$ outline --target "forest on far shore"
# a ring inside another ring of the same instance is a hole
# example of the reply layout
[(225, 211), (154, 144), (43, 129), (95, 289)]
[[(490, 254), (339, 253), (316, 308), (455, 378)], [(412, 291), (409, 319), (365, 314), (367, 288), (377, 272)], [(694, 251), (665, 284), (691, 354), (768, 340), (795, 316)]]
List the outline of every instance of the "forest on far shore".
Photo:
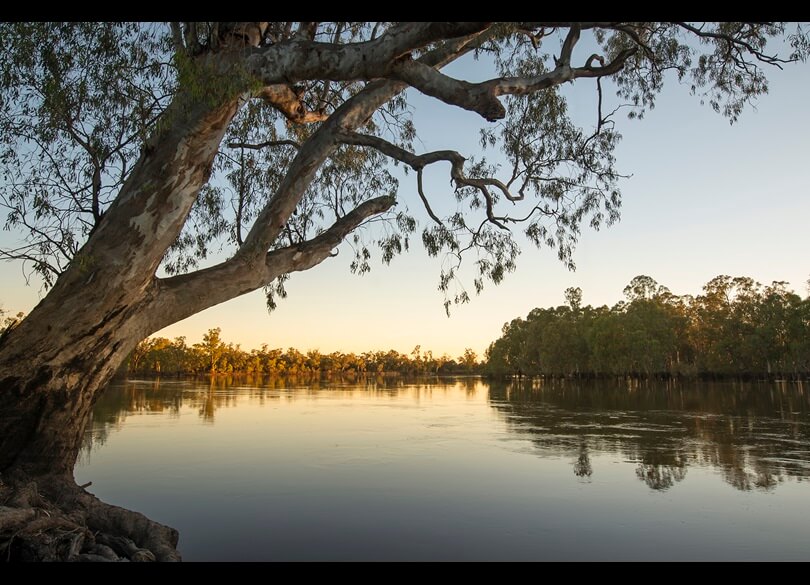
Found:
[[(470, 347), (461, 356), (438, 355), (417, 345), (409, 355), (393, 350), (352, 353), (271, 349), (266, 345), (246, 352), (237, 344), (222, 341), (220, 328), (210, 329), (199, 343), (188, 344), (184, 336), (171, 340), (161, 337), (148, 338), (139, 343), (121, 367), (121, 374), (190, 376), (214, 374), (243, 374), (285, 377), (356, 377), (364, 375), (461, 375), (575, 377), (626, 376), (640, 378), (663, 377), (695, 377), (804, 379), (810, 377), (810, 296), (803, 299), (779, 280), (765, 286), (748, 277), (717, 276), (704, 285), (702, 295), (677, 295), (648, 276), (638, 275), (623, 289), (625, 299), (612, 307), (582, 306), (582, 291), (578, 288), (565, 289), (566, 305), (534, 309), (526, 316), (504, 324), (501, 336), (489, 345), (482, 360)], [(9, 316), (0, 308), (0, 333), (15, 326), (24, 315)]]
[(491, 344), (486, 351), (486, 372), (493, 375), (594, 376), (616, 375), (640, 377), (671, 376), (696, 377), (731, 377), (806, 378), (810, 372), (810, 296), (803, 299), (779, 280), (765, 286), (748, 277), (717, 276), (704, 285), (702, 294), (677, 296), (648, 276), (641, 275), (634, 278), (623, 291), (626, 299), (611, 307), (582, 306), (582, 292), (578, 287), (565, 290), (566, 306), (533, 309), (525, 318), (516, 318), (503, 326), (502, 336)]
[(430, 375), (457, 375), (480, 373), (481, 365), (475, 352), (468, 348), (463, 355), (453, 358), (447, 355), (435, 356), (431, 350), (423, 351), (418, 344), (408, 356), (395, 350), (368, 352), (359, 354), (336, 351), (328, 354), (313, 350), (303, 353), (294, 348), (282, 349), (271, 349), (265, 344), (261, 348), (248, 351), (242, 350), (238, 344), (226, 343), (220, 338), (221, 328), (214, 328), (207, 332), (200, 343), (188, 344), (184, 336), (171, 340), (160, 337), (145, 339), (135, 348), (122, 368), (128, 375), (155, 375), (243, 374), (285, 377), (309, 377), (317, 375), (324, 377), (354, 377), (367, 374)]

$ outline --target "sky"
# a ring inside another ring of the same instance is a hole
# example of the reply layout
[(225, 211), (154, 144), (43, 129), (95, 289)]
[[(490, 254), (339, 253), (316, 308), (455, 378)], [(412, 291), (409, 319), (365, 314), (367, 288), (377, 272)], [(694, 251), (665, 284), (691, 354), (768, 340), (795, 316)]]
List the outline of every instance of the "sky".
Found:
[[(718, 274), (745, 275), (765, 284), (784, 279), (799, 294), (806, 297), (810, 266), (810, 119), (805, 96), (810, 95), (810, 63), (769, 71), (770, 92), (746, 110), (734, 126), (690, 95), (687, 87), (669, 82), (652, 110), (640, 121), (617, 116), (617, 127), (623, 138), (616, 150), (618, 170), (633, 176), (622, 182), (623, 201), (621, 222), (597, 232), (585, 227), (574, 255), (577, 270), (571, 273), (550, 250), (524, 245), (516, 273), (509, 274), (499, 286), (488, 284), (482, 293), (465, 305), (453, 307), (447, 318), (438, 284), (441, 260), (427, 257), (416, 233), (410, 251), (384, 266), (377, 255), (370, 273), (358, 277), (349, 272), (352, 252), (344, 243), (339, 254), (307, 272), (294, 274), (286, 286), (289, 295), (268, 315), (262, 291), (253, 292), (195, 315), (154, 334), (171, 338), (182, 335), (191, 343), (198, 341), (209, 328), (221, 327), (223, 339), (250, 349), (261, 346), (351, 352), (394, 349), (409, 354), (417, 344), (437, 355), (459, 356), (468, 347), (480, 354), (499, 336), (503, 324), (536, 308), (564, 304), (563, 291), (569, 287), (581, 287), (584, 304), (612, 305), (622, 299), (622, 290), (635, 275), (647, 274), (677, 294), (700, 294), (702, 285)], [(478, 153), (478, 129), (485, 123), (476, 114), (452, 108), (415, 92), (411, 94), (414, 120), (420, 137), (416, 152), (452, 148), (466, 155)], [(0, 307), (9, 312), (29, 312), (43, 294), (37, 281), (26, 287), (20, 264), (0, 263)], [(595, 120), (595, 93), (592, 80), (566, 87), (574, 119), (592, 125)], [(426, 170), (426, 191), (436, 212), (454, 200), (447, 165)], [(426, 216), (419, 207), (414, 174), (400, 179), (399, 200), (425, 225)], [(480, 65), (467, 61), (448, 72), (472, 80), (486, 72)]]

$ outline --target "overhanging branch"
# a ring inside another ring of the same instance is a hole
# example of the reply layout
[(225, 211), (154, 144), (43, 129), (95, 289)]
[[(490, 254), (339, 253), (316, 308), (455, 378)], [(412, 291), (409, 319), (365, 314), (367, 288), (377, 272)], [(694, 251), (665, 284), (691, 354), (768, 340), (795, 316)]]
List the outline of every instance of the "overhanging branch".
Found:
[(383, 213), (395, 205), (395, 199), (390, 196), (383, 196), (366, 201), (336, 221), (332, 226), (316, 237), (297, 245), (271, 251), (267, 255), (266, 263), (269, 267), (281, 259), (289, 265), (289, 269), (282, 272), (302, 271), (310, 268), (330, 256), (332, 250), (339, 245), (348, 234), (370, 217)]
[(404, 81), (421, 92), (436, 98), (450, 105), (454, 105), (477, 113), (489, 121), (499, 120), (505, 117), (507, 111), (497, 98), (503, 95), (523, 95), (537, 92), (582, 77), (600, 77), (614, 74), (621, 70), (628, 58), (639, 49), (635, 47), (623, 50), (608, 65), (593, 67), (593, 58), (589, 59), (584, 67), (571, 67), (570, 61), (573, 48), (579, 37), (579, 27), (573, 26), (565, 40), (556, 67), (550, 71), (534, 77), (510, 77), (498, 78), (478, 83), (471, 83), (453, 78), (423, 63), (406, 58), (401, 59), (392, 65), (392, 75)]
[(494, 216), (494, 199), (489, 189), (491, 186), (497, 189), (509, 200), (515, 202), (523, 199), (523, 195), (513, 195), (503, 182), (495, 178), (471, 178), (466, 176), (463, 166), (466, 159), (459, 153), (451, 150), (435, 151), (419, 155), (410, 152), (379, 137), (353, 132), (344, 132), (337, 135), (337, 139), (341, 143), (374, 148), (385, 155), (405, 163), (417, 172), (418, 187), (420, 196), (431, 218), (441, 225), (442, 223), (435, 215), (429, 205), (422, 189), (421, 180), (422, 169), (427, 165), (443, 161), (451, 163), (451, 176), (457, 187), (468, 186), (477, 188), (485, 198), (488, 221), (503, 229), (507, 229), (503, 223), (505, 219)]
[(157, 329), (210, 307), (265, 286), (278, 277), (286, 273), (306, 270), (325, 260), (347, 235), (370, 217), (386, 212), (395, 204), (395, 198), (388, 196), (383, 196), (366, 201), (341, 218), (319, 235), (307, 241), (267, 252), (262, 262), (253, 262), (248, 258), (237, 256), (217, 265), (190, 273), (163, 279), (156, 279), (157, 296), (154, 301), (159, 310), (151, 311), (152, 326)]
[(626, 59), (637, 51), (636, 47), (623, 51), (610, 63), (602, 67), (571, 67), (571, 56), (582, 27), (576, 23), (571, 26), (563, 44), (557, 66), (551, 71), (535, 77), (498, 78), (474, 84), (445, 75), (429, 64), (411, 57), (411, 52), (432, 42), (478, 32), (486, 29), (490, 23), (403, 23), (393, 27), (377, 39), (360, 43), (338, 44), (295, 40), (282, 44), (284, 51), (275, 46), (264, 48), (248, 57), (246, 65), (248, 72), (265, 82), (271, 90), (268, 99), (292, 121), (322, 121), (325, 115), (312, 112), (302, 114), (300, 100), (289, 84), (309, 79), (332, 80), (368, 80), (385, 78), (403, 81), (422, 92), (446, 103), (478, 113), (491, 122), (505, 117), (505, 109), (497, 98), (502, 95), (532, 93), (581, 77), (593, 77), (614, 74), (622, 68)]
[(299, 38), (255, 50), (244, 60), (245, 72), (267, 85), (295, 83), (312, 79), (337, 81), (344, 80), (369, 80), (386, 77), (392, 61), (432, 43), (478, 33), (488, 28), (491, 23), (481, 22), (445, 22), (431, 23), (407, 22), (394, 25), (376, 39), (362, 42), (341, 44), (317, 42)]

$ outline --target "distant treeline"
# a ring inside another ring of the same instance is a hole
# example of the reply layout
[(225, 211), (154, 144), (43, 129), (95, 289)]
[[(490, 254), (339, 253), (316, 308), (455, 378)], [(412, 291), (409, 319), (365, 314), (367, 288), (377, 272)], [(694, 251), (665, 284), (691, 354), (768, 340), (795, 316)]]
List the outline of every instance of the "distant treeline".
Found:
[(243, 374), (288, 377), (305, 377), (356, 376), (369, 374), (429, 375), (478, 373), (481, 367), (476, 354), (472, 349), (466, 349), (464, 354), (454, 359), (446, 355), (435, 357), (431, 351), (422, 352), (419, 345), (408, 355), (393, 350), (361, 353), (362, 354), (335, 352), (323, 354), (316, 350), (303, 353), (295, 349), (269, 349), (267, 345), (250, 351), (242, 350), (238, 344), (226, 343), (220, 339), (221, 328), (213, 328), (204, 335), (202, 342), (188, 345), (183, 336), (171, 340), (160, 337), (147, 339), (141, 342), (130, 355), (123, 367), (129, 375), (155, 375)]
[(804, 299), (786, 288), (786, 281), (764, 286), (750, 278), (720, 275), (708, 282), (699, 296), (677, 296), (648, 276), (636, 276), (624, 290), (626, 299), (611, 307), (581, 306), (582, 292), (578, 287), (565, 290), (567, 305), (546, 309), (536, 308), (524, 319), (518, 318), (504, 325), (501, 337), (492, 343), (486, 351), (486, 372), (493, 375), (595, 376), (615, 375), (643, 377), (664, 376), (715, 377), (760, 377), (805, 378), (810, 372), (810, 297)]

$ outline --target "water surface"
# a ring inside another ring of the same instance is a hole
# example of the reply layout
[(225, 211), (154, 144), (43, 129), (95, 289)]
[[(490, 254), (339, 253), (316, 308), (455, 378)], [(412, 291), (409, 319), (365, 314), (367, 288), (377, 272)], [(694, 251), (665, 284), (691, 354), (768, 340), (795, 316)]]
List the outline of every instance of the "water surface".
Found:
[(418, 383), (375, 381), (307, 386), (274, 381), (127, 381), (114, 383), (99, 401), (75, 472), (78, 483), (94, 482), (89, 489), (107, 502), (137, 510), (180, 531), (179, 549), (186, 560), (810, 560), (810, 395), (800, 383), (747, 384), (638, 384), (597, 383), (493, 384), (472, 378)]

